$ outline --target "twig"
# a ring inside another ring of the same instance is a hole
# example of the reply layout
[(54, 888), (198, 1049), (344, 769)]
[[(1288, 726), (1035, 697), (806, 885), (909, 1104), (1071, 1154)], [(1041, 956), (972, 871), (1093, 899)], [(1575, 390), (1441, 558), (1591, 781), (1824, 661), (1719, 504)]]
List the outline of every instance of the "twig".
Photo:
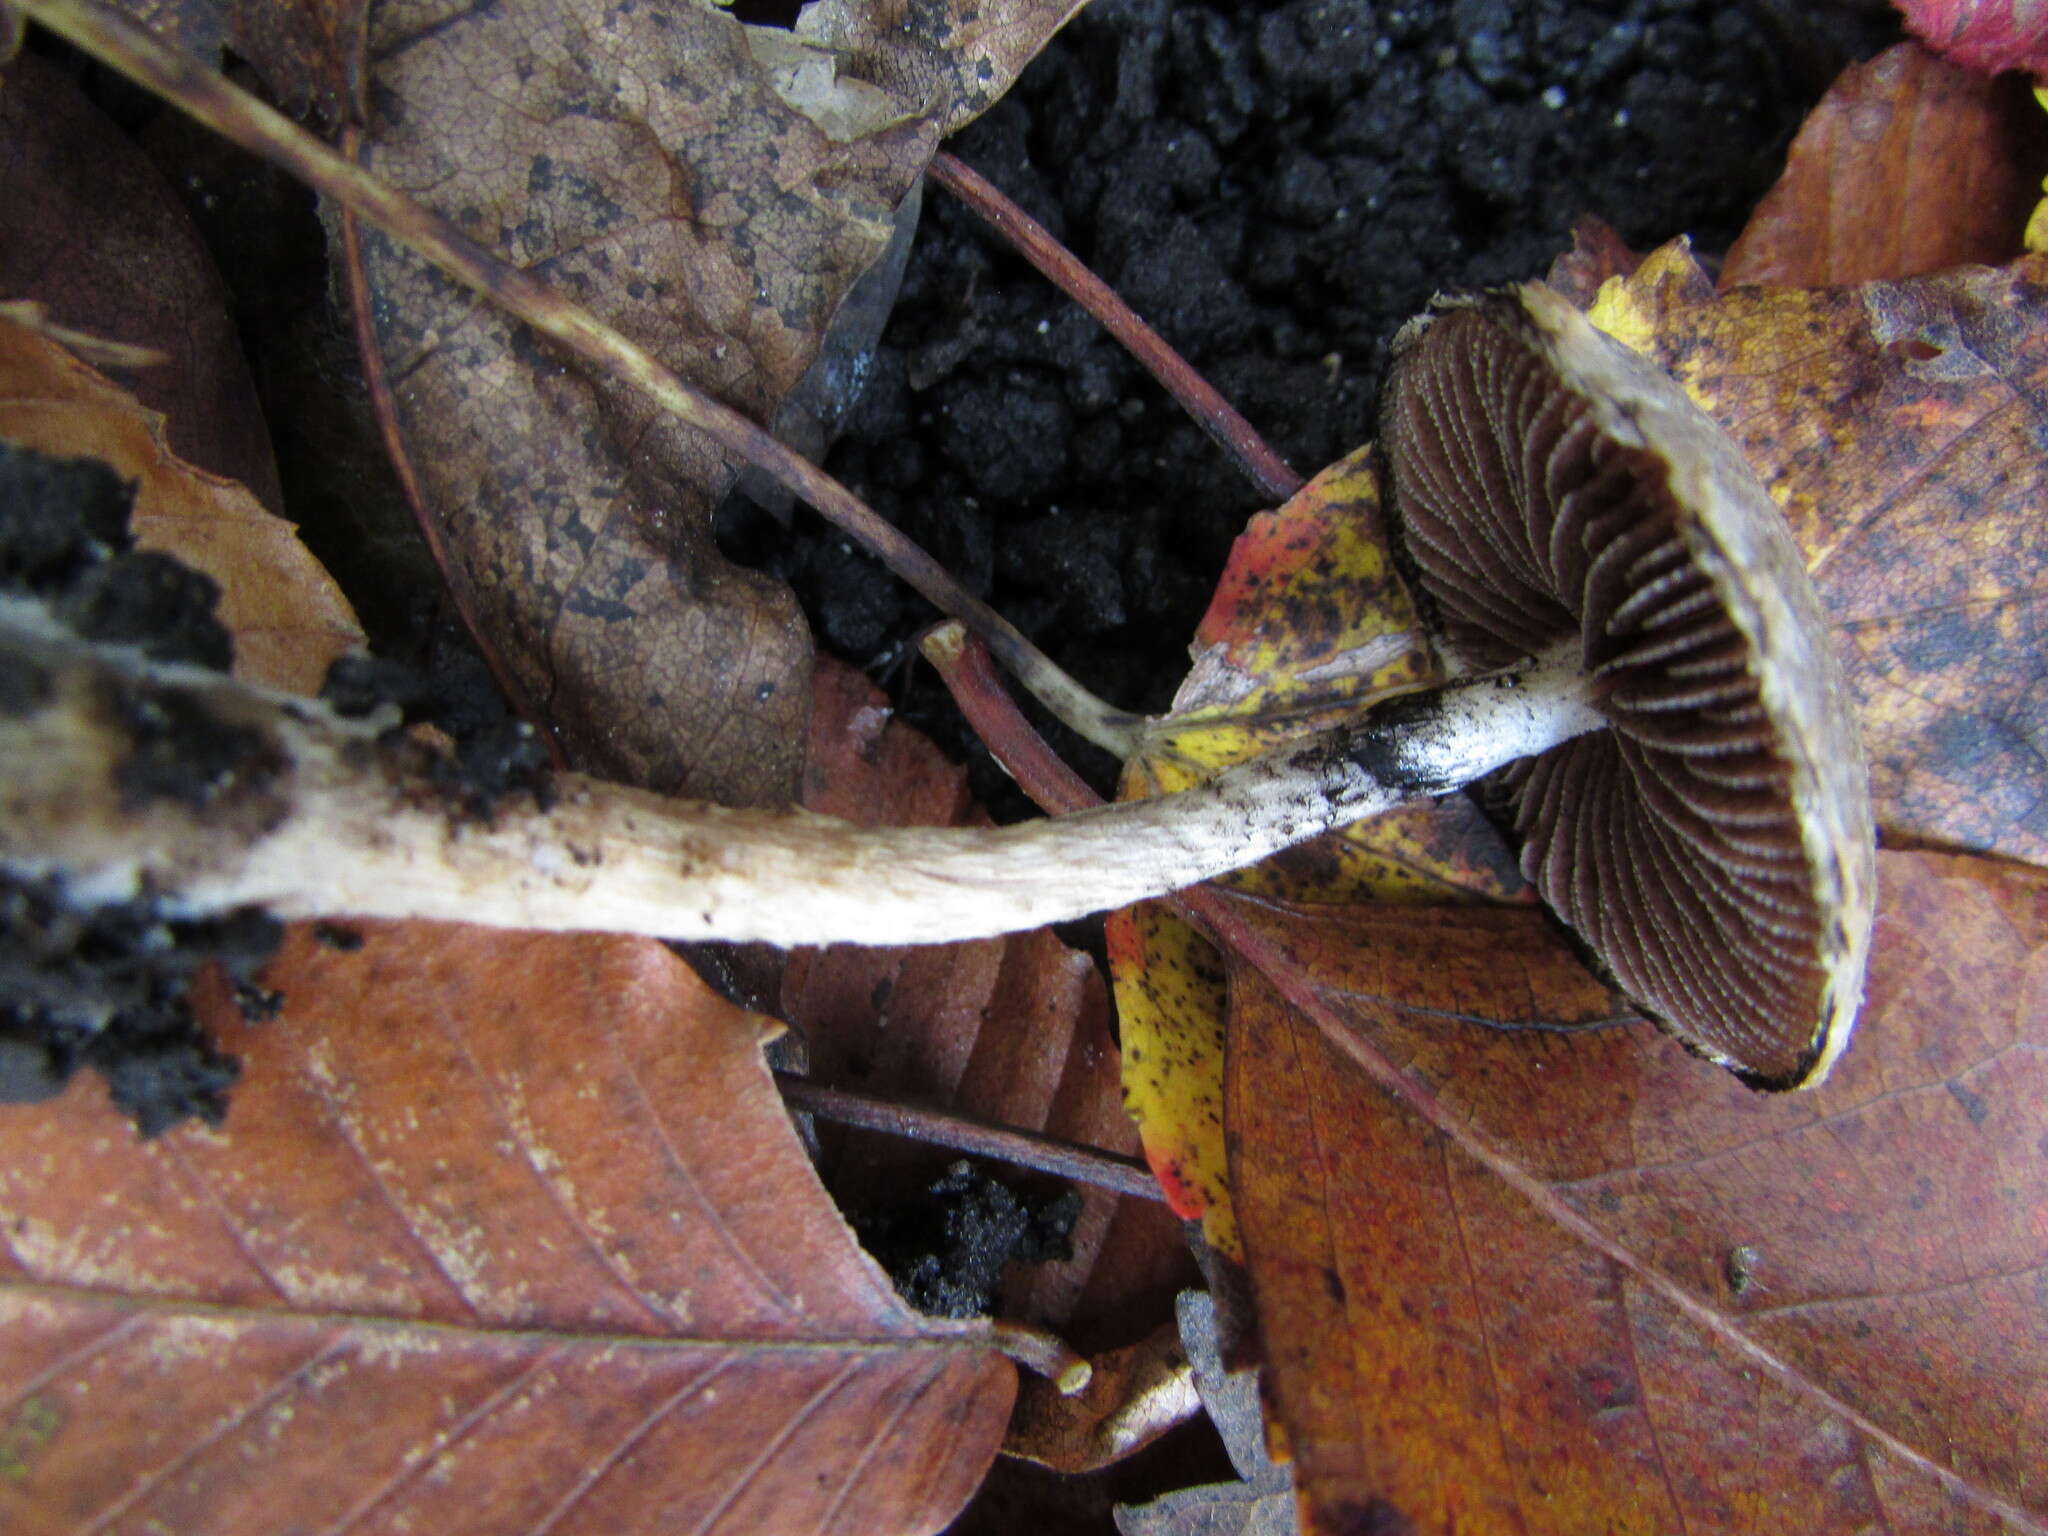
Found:
[(941, 150), (932, 161), (931, 176), (1005, 238), (1026, 260), (1105, 327), (1214, 439), (1264, 494), (1282, 503), (1299, 491), (1305, 482), (1265, 441), (1249, 422), (1107, 284), (989, 181), (950, 153)]
[(1141, 720), (1091, 695), (999, 614), (966, 591), (938, 562), (829, 476), (736, 411), (690, 386), (641, 347), (473, 241), (430, 209), (391, 188), (179, 49), (171, 48), (105, 0), (17, 0), (21, 11), (249, 152), (275, 163), (589, 364), (640, 391), (735, 456), (758, 467), (815, 508), (935, 605), (973, 631), (1034, 697), (1085, 738), (1120, 756), (1127, 755)]
[(1002, 1319), (992, 1319), (989, 1324), (992, 1343), (998, 1351), (1037, 1374), (1051, 1380), (1063, 1395), (1072, 1396), (1084, 1391), (1094, 1375), (1092, 1365), (1056, 1336), (1045, 1330)]
[(996, 1124), (962, 1114), (906, 1104), (837, 1087), (826, 1086), (792, 1074), (776, 1072), (776, 1083), (787, 1104), (831, 1121), (876, 1130), (1052, 1174), (1136, 1198), (1163, 1202), (1164, 1194), (1144, 1162), (1074, 1142)]

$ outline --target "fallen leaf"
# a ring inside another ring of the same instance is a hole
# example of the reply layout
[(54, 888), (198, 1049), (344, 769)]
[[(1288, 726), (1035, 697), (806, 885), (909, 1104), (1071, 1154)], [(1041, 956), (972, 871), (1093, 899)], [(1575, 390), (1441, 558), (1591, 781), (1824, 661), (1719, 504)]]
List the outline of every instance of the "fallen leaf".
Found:
[[(1124, 1153), (1137, 1151), (1137, 1133), (1121, 1105), (1117, 1049), (1109, 1027), (1108, 996), (1093, 962), (1046, 930), (963, 944), (886, 948), (851, 946), (792, 950), (784, 975), (782, 1013), (802, 1031), (816, 1079)], [(1152, 1317), (1196, 1276), (1177, 1221), (1156, 1203), (1077, 1185), (1083, 1204), (1071, 1236), (1074, 1257), (1020, 1269), (1005, 1288), (1003, 1314), (1056, 1329), (1084, 1350), (1129, 1343), (1133, 1317)], [(884, 696), (855, 670), (826, 661), (817, 675), (804, 801), (807, 809), (870, 825), (987, 824), (967, 792), (965, 774), (923, 736), (895, 719)], [(894, 1138), (820, 1124), (822, 1167), (836, 1194), (853, 1209), (925, 1183), (956, 1155)]]
[[(1491, 966), (1453, 968), (1385, 938), (1371, 909), (1262, 911), (1242, 905), (1257, 951), (1233, 971), (1230, 1102), (1236, 1196), (1280, 1412), (1314, 1529), (2032, 1530), (2048, 1510), (2048, 1322), (2039, 1291), (2048, 1267), (2048, 1094), (2041, 1067), (2048, 1014), (2048, 875), (1989, 861), (1894, 853), (1883, 858), (1884, 909), (1860, 1038), (1826, 1086), (1802, 1096), (1755, 1096), (1644, 1025), (1546, 1034), (1475, 1026), (1511, 1003), (1530, 1022), (1582, 1017), (1592, 995), (1543, 966), (1554, 945), (1500, 941)], [(1386, 1061), (1405, 1087), (1398, 1098), (1348, 1060), (1345, 1046)], [(1534, 924), (1533, 912), (1485, 916)]]
[(814, 1178), (759, 1055), (765, 1022), (723, 1004), (660, 944), (411, 925), (295, 929), (265, 980), (286, 995), (281, 1018), (250, 1027), (216, 989), (207, 1013), (245, 1068), (226, 1127), (140, 1141), (88, 1092), (0, 1121), (0, 1401), (0, 1527), (27, 1535), (99, 1525), (198, 1533), (269, 1532), (340, 1520), (358, 1531), (936, 1531), (967, 1499), (994, 1455), (1012, 1396), (1012, 1367), (988, 1352), (983, 1329), (913, 1315), (862, 1253)]
[(2027, 258), (2001, 269), (1973, 267), (1927, 277), (1833, 289), (1746, 287), (1718, 294), (1682, 244), (1655, 251), (1630, 278), (1608, 283), (1590, 317), (1665, 367), (1733, 438), (1783, 509), (1808, 561), (1862, 717), (1878, 823), (1889, 835), (2048, 861), (2048, 527), (2037, 513), (2048, 487), (2048, 259)]
[(915, 4), (900, 0), (817, 0), (804, 6), (795, 26), (797, 36), (844, 55), (848, 71), (883, 88), (906, 112), (933, 120), (941, 137), (951, 135), (992, 106), (1013, 78), (1081, 7), (1085, 0), (984, 0), (975, 4)]
[(2048, 70), (2048, 17), (2043, 16), (2038, 0), (1895, 0), (1908, 28), (1940, 52), (1959, 63), (1988, 72), (2022, 69), (2040, 73)]
[[(828, 319), (894, 234), (896, 213), (948, 125), (1005, 87), (1015, 66), (1073, 9), (1072, 1), (979, 8), (990, 34), (956, 5), (849, 15), (858, 28), (891, 28), (886, 80), (915, 79), (919, 91), (855, 125), (901, 119), (840, 142), (776, 90), (782, 68), (756, 59), (746, 27), (707, 5), (635, 7), (514, 0), (449, 18), (442, 6), (407, 0), (375, 10), (369, 49), (378, 114), (360, 159), (380, 178), (427, 201), (498, 255), (539, 277), (726, 403), (766, 423), (813, 363)], [(809, 635), (787, 589), (725, 562), (710, 537), (709, 514), (742, 468), (699, 437), (609, 386), (596, 387), (517, 327), (379, 236), (365, 236), (354, 268), (358, 305), (370, 315), (384, 400), (425, 510), (448, 547), (451, 583), (535, 715), (553, 724), (579, 765), (649, 787), (744, 805), (793, 799), (807, 704)]]
[(283, 505), (266, 426), (230, 314), (227, 292), (194, 225), (157, 169), (63, 74), (36, 54), (22, 54), (0, 70), (0, 206), (9, 210), (6, 239), (0, 241), (0, 299), (39, 301), (55, 323), (109, 340), (155, 350), (163, 359), (124, 378), (142, 406), (164, 415), (169, 449), (214, 474), (239, 481), (273, 512)]
[(1120, 1506), (1115, 1513), (1120, 1536), (1295, 1536), (1298, 1530), (1292, 1473), (1269, 1455), (1257, 1373), (1252, 1370), (1227, 1371), (1223, 1364), (1216, 1300), (1206, 1292), (1188, 1292), (1177, 1298), (1176, 1320), (1199, 1396), (1225, 1445), (1240, 1481), (1184, 1488), (1141, 1506)]
[(2023, 232), (2048, 168), (2048, 122), (2020, 78), (1989, 78), (1906, 42), (1845, 71), (1806, 120), (1789, 151), (1786, 170), (1754, 212), (1721, 267), (1719, 287), (1760, 282), (1811, 287), (1906, 278), (1968, 263), (1998, 264), (2023, 254)]
[(1203, 1410), (1192, 1369), (1175, 1324), (1166, 1324), (1141, 1340), (1090, 1358), (1091, 1376), (1082, 1393), (1067, 1395), (1042, 1377), (1022, 1381), (1003, 1452), (1073, 1477), (1094, 1472), (1130, 1456)]
[[(1193, 668), (1169, 715), (1154, 723), (1124, 776), (1123, 795), (1175, 791), (1299, 733), (1334, 722), (1379, 695), (1436, 679), (1406, 591), (1394, 574), (1368, 449), (1325, 470), (1281, 509), (1255, 516), (1239, 539), (1196, 637)], [(1203, 1220), (1207, 1241), (1230, 1257), (1238, 1253), (1229, 1211), (1222, 1107), (1224, 972), (1214, 947), (1162, 904), (1148, 903), (1110, 915), (1107, 927), (1122, 1041), (1125, 1101), (1141, 1128), (1147, 1157), (1177, 1214)], [(1307, 844), (1217, 883), (1226, 888), (1302, 900), (1363, 896), (1389, 902), (1430, 902), (1463, 897), (1531, 899), (1508, 851), (1467, 800), (1456, 797), (1439, 805), (1419, 805)]]
[(243, 680), (306, 693), (317, 691), (332, 658), (364, 644), (352, 611), (335, 583), (304, 548), (291, 524), (263, 509), (245, 488), (187, 464), (166, 447), (164, 419), (51, 341), (11, 321), (0, 318), (0, 437), (47, 453), (101, 458), (138, 485), (131, 526), (138, 547), (167, 553), (212, 577), (223, 589), (218, 614), (235, 640), (234, 673)]
[(1577, 220), (1572, 228), (1573, 245), (1554, 260), (1544, 280), (1582, 309), (1591, 306), (1602, 284), (1610, 277), (1625, 276), (1634, 271), (1642, 258), (1622, 240), (1616, 231), (1599, 218), (1588, 215)]

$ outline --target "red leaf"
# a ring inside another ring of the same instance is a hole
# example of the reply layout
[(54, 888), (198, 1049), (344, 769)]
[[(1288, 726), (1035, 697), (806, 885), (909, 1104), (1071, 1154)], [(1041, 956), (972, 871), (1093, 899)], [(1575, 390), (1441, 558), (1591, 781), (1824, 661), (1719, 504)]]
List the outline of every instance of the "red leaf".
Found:
[(2048, 7), (2039, 0), (1895, 0), (1908, 28), (1937, 51), (1965, 65), (1988, 72), (2023, 69), (2038, 73), (2048, 70)]

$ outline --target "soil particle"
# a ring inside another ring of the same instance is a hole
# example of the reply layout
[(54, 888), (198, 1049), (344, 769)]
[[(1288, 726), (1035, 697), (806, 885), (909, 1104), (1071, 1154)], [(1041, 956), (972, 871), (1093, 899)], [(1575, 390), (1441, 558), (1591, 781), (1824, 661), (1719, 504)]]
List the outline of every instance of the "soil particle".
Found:
[[(1195, 363), (1306, 475), (1369, 439), (1386, 339), (1436, 291), (1541, 275), (1581, 214), (1600, 215), (1640, 248), (1686, 232), (1708, 253), (1724, 248), (1779, 169), (1790, 133), (1840, 65), (1888, 40), (1883, 7), (1662, 0), (1094, 0), (1033, 64), (1010, 96), (949, 146), (1051, 228)], [(1186, 669), (1186, 647), (1235, 536), (1260, 498), (1113, 343), (947, 196), (934, 192), (865, 395), (827, 465), (1098, 691), (1120, 705), (1159, 710)], [(969, 747), (935, 681), (906, 663), (929, 608), (806, 513), (793, 530), (731, 506), (721, 521), (729, 550), (794, 582), (825, 646), (888, 682), (911, 720), (977, 760), (975, 791), (1009, 817), (1024, 810), (1013, 789)], [(1110, 763), (1059, 734), (1055, 743), (1105, 785)]]
[(202, 965), (218, 958), (249, 998), (275, 1009), (275, 998), (248, 981), (275, 948), (283, 929), (265, 913), (251, 909), (208, 922), (176, 921), (151, 902), (120, 903), (82, 911), (66, 903), (55, 885), (0, 876), (0, 1101), (35, 1102), (59, 1092), (80, 1067), (92, 1067), (105, 1079), (113, 1102), (148, 1137), (190, 1117), (220, 1124), (237, 1070), (236, 1061), (218, 1051), (201, 1030), (186, 999), (190, 979)]
[(862, 1246), (882, 1264), (907, 1302), (930, 1315), (962, 1318), (989, 1314), (1007, 1265), (1071, 1258), (1070, 1233), (1080, 1211), (1080, 1196), (1071, 1189), (1041, 1200), (1024, 1197), (964, 1159), (953, 1164), (927, 1189), (854, 1221)]
[[(99, 1071), (115, 1104), (148, 1137), (191, 1117), (219, 1124), (238, 1067), (204, 1036), (186, 999), (191, 976), (209, 961), (221, 961), (251, 1017), (275, 1013), (279, 1000), (250, 979), (279, 941), (281, 925), (254, 908), (209, 921), (176, 920), (155, 899), (77, 908), (57, 882), (0, 877), (0, 1101), (31, 1102), (54, 1096), (81, 1066)], [(0, 589), (43, 601), (54, 615), (94, 638), (132, 644), (158, 658), (225, 668), (232, 645), (212, 611), (219, 589), (165, 555), (132, 553), (126, 525), (132, 489), (98, 461), (54, 458), (0, 443)], [(174, 691), (118, 689), (105, 701), (135, 743), (119, 770), (120, 788), (133, 806), (167, 796), (203, 808), (231, 785), (256, 785), (273, 769), (269, 746), (257, 732), (222, 724), (196, 697)], [(31, 707), (49, 691), (34, 667), (10, 659), (0, 665), (0, 708)]]

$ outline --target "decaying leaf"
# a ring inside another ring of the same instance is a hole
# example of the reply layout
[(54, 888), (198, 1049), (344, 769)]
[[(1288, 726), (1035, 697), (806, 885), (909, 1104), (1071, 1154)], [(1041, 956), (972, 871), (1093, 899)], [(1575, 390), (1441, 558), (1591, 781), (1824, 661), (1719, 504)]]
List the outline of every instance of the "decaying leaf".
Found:
[[(961, 944), (889, 948), (847, 946), (792, 951), (783, 984), (783, 1012), (803, 1033), (814, 1077), (1126, 1154), (1137, 1149), (1137, 1134), (1120, 1103), (1117, 1050), (1109, 1029), (1108, 1000), (1094, 963), (1047, 931)], [(1086, 1350), (1130, 1342), (1132, 1316), (1156, 1316), (1169, 1297), (1195, 1279), (1177, 1221), (1156, 1203), (1077, 1186), (1083, 1204), (1071, 1234), (1072, 1258), (1033, 1265), (1006, 1287), (1004, 1314), (1053, 1328)], [(804, 803), (808, 809), (869, 825), (986, 824), (967, 792), (964, 773), (918, 733), (894, 719), (883, 695), (854, 670), (825, 663), (817, 675)], [(927, 1181), (952, 1156), (894, 1138), (820, 1125), (825, 1170), (837, 1195), (855, 1204)]]
[(2048, 260), (1835, 289), (1748, 287), (1719, 295), (1682, 245), (1654, 252), (1631, 278), (1609, 283), (1591, 314), (1596, 323), (1664, 365), (1733, 437), (1785, 512), (1810, 566), (1861, 712), (1879, 824), (1893, 834), (2042, 861), (2048, 855), (2048, 527), (2038, 515), (2048, 477), (2042, 446), (2048, 396)]
[(1199, 1396), (1227, 1449), (1241, 1481), (1185, 1488), (1142, 1506), (1120, 1506), (1116, 1513), (1119, 1536), (1295, 1536), (1299, 1529), (1291, 1472), (1269, 1456), (1256, 1371), (1226, 1371), (1222, 1360), (1216, 1305), (1209, 1293), (1189, 1292), (1177, 1299), (1176, 1320)]
[(1022, 1381), (1003, 1452), (1071, 1476), (1097, 1471), (1139, 1451), (1203, 1410), (1192, 1368), (1175, 1325), (1167, 1323), (1142, 1340), (1092, 1357), (1089, 1384), (1078, 1394), (1062, 1394), (1053, 1382), (1035, 1378)]
[(55, 324), (158, 353), (159, 359), (122, 379), (143, 407), (162, 414), (170, 451), (214, 474), (238, 481), (274, 512), (282, 503), (264, 419), (230, 314), (228, 296), (197, 231), (159, 170), (64, 75), (38, 56), (26, 53), (0, 68), (0, 207), (7, 210), (6, 236), (0, 240), (0, 300), (39, 301)]
[[(706, 5), (628, 7), (515, 0), (449, 17), (441, 6), (394, 0), (371, 16), (371, 82), (380, 107), (360, 157), (374, 173), (451, 217), (489, 249), (559, 289), (718, 398), (765, 422), (809, 367), (840, 299), (891, 239), (896, 211), (947, 125), (990, 98), (1073, 4), (1015, 4), (975, 11), (992, 33), (954, 6), (918, 7), (911, 22), (890, 11), (888, 48), (853, 35), (846, 48), (874, 46), (896, 109), (827, 131), (782, 95), (780, 66), (763, 67), (739, 21)], [(393, 425), (425, 506), (448, 546), (453, 585), (535, 713), (555, 726), (580, 764), (652, 788), (747, 805), (792, 799), (806, 707), (809, 637), (788, 591), (724, 561), (710, 539), (709, 514), (740, 469), (703, 439), (655, 415), (644, 401), (592, 384), (512, 324), (375, 235), (363, 239), (357, 293), (371, 317)], [(914, 96), (894, 96), (896, 80), (915, 80)]]
[(363, 48), (369, 0), (118, 0), (119, 6), (168, 39), (204, 59), (215, 60), (226, 47), (256, 66), (273, 92), (296, 114), (315, 110), (330, 124), (361, 119), (364, 114)]
[[(1824, 1087), (1801, 1097), (1755, 1096), (1642, 1025), (1560, 1033), (1505, 1032), (1471, 1022), (1512, 998), (1531, 1020), (1558, 1022), (1583, 1011), (1566, 977), (1537, 968), (1542, 949), (1500, 943), (1492, 967), (1453, 967), (1375, 932), (1370, 909), (1244, 913), (1271, 948), (1233, 975), (1230, 1100), (1236, 1197), (1281, 1414), (1315, 1529), (2031, 1530), (2048, 1510), (2048, 1336), (2037, 1292), (2048, 1265), (2042, 1029), (2048, 1026), (2048, 876), (2012, 865), (1928, 855), (1886, 855), (1881, 930), (1859, 1043)], [(1353, 1041), (1392, 1064), (1411, 1096), (1405, 1102), (1362, 1073), (1333, 1040)]]
[(556, 938), (417, 924), (297, 928), (265, 979), (285, 994), (280, 1018), (248, 1026), (218, 989), (208, 1013), (245, 1070), (226, 1128), (141, 1142), (89, 1093), (0, 1123), (0, 1526), (27, 1536), (90, 1524), (233, 1534), (344, 1522), (361, 1531), (483, 1529), (912, 1532), (937, 1530), (965, 1500), (993, 1458), (1012, 1396), (1012, 1367), (987, 1352), (981, 1327), (921, 1319), (901, 1304), (819, 1189), (759, 1055), (764, 1022), (718, 1001), (660, 944), (603, 938)]
[(989, 0), (971, 5), (893, 0), (814, 0), (804, 6), (796, 25), (797, 36), (844, 56), (846, 72), (880, 86), (910, 114), (933, 120), (941, 137), (954, 133), (992, 105), (1019, 71), (1081, 7), (1085, 0)]
[(1907, 278), (1967, 263), (2001, 264), (2022, 254), (2022, 235), (2048, 165), (2048, 123), (2019, 77), (1990, 78), (1907, 42), (1846, 70), (1806, 120), (1788, 155), (1786, 171), (1758, 207), (1724, 261), (1718, 285), (1769, 283), (1812, 287)]
[(219, 616), (235, 639), (235, 675), (247, 681), (308, 693), (317, 691), (331, 659), (364, 643), (354, 615), (335, 583), (304, 548), (291, 524), (262, 509), (246, 489), (187, 464), (165, 446), (165, 420), (47, 338), (0, 318), (0, 437), (46, 453), (101, 458), (138, 485), (131, 526), (139, 547), (166, 552), (212, 577), (222, 588)]
[[(1125, 795), (1177, 790), (1298, 733), (1327, 724), (1382, 693), (1436, 679), (1409, 602), (1389, 560), (1369, 451), (1360, 451), (1323, 472), (1280, 510), (1255, 517), (1237, 544), (1195, 640), (1195, 665), (1170, 714), (1157, 723), (1125, 774)], [(1147, 904), (1112, 915), (1107, 926), (1123, 1044), (1125, 1098), (1143, 1133), (1147, 1156), (1179, 1214), (1203, 1219), (1208, 1241), (1229, 1256), (1237, 1252), (1228, 1209), (1222, 1117), (1223, 968), (1212, 947), (1162, 905)], [(1230, 889), (1303, 900), (1365, 895), (1384, 902), (1425, 902), (1468, 897), (1529, 899), (1505, 846), (1463, 798), (1410, 808), (1286, 852), (1220, 884)]]

